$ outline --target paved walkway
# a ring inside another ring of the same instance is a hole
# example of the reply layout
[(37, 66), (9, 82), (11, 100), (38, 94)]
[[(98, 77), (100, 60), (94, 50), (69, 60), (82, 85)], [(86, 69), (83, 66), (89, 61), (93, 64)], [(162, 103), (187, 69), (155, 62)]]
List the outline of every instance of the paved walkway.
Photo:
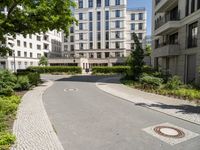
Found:
[(17, 140), (16, 139), (16, 144), (10, 149), (13, 150), (63, 150), (63, 148), (56, 134), (53, 129), (43, 105), (42, 96), (45, 90), (53, 84), (54, 83), (49, 81), (42, 85), (33, 89), (33, 90), (26, 93), (22, 99), (22, 103), (21, 103), (17, 114), (17, 118), (15, 122), (14, 123), (13, 132), (16, 136)]
[(200, 107), (195, 104), (188, 101), (181, 100), (164, 96), (148, 93), (135, 89), (128, 87), (119, 83), (119, 77), (113, 77), (111, 78), (107, 78), (100, 80), (96, 84), (97, 87), (104, 91), (113, 95), (124, 99), (132, 102), (139, 106), (143, 106), (161, 112), (190, 122), (195, 123), (200, 125)]

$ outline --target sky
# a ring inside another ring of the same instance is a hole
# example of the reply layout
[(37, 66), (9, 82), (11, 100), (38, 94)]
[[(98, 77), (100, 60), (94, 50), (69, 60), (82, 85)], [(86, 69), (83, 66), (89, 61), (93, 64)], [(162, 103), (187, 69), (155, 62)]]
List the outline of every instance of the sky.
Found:
[(128, 0), (128, 8), (134, 8), (141, 7), (145, 7), (147, 11), (147, 35), (151, 35), (151, 22), (152, 8), (152, 0)]

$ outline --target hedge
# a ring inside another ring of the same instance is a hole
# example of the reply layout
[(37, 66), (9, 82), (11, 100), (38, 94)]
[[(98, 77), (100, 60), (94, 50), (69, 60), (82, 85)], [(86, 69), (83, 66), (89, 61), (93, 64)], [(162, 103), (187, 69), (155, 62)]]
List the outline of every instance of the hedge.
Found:
[(93, 67), (92, 69), (92, 73), (95, 74), (110, 74), (114, 73), (119, 74), (123, 74), (127, 73), (128, 70), (130, 70), (130, 67), (126, 66), (116, 66), (112, 67)]
[(82, 73), (82, 71), (81, 67), (73, 66), (47, 66), (43, 67), (30, 67), (26, 70), (31, 71), (32, 71), (40, 73), (62, 73), (77, 74)]

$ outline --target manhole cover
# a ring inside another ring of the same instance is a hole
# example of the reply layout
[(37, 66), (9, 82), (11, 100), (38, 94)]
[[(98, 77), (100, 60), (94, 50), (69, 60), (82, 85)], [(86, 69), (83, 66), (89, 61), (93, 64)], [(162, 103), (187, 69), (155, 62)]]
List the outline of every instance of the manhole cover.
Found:
[(78, 89), (76, 88), (68, 88), (64, 89), (65, 92), (69, 92), (78, 91)]
[(186, 134), (182, 131), (176, 128), (168, 126), (158, 126), (154, 128), (154, 131), (158, 134), (165, 137), (174, 138), (183, 138), (185, 135)]

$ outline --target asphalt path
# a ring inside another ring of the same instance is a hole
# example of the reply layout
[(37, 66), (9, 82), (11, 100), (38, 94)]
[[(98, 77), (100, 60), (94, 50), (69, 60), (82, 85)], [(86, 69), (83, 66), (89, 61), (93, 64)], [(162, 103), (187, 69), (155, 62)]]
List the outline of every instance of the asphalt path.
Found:
[(164, 114), (144, 107), (135, 105), (135, 104), (106, 93), (97, 88), (95, 84), (102, 77), (88, 76), (74, 76), (66, 78), (62, 77), (58, 78), (48, 78), (54, 81), (54, 85), (45, 92), (43, 96), (44, 105), (51, 122), (65, 150), (200, 150), (200, 137), (198, 136), (173, 146), (147, 133), (143, 129), (164, 123), (169, 123), (196, 133), (200, 135), (200, 126)]

